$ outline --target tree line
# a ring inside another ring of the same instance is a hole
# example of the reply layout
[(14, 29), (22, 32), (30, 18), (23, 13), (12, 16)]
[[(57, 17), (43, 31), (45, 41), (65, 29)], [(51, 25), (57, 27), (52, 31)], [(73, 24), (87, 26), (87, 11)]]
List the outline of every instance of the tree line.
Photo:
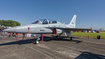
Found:
[(9, 27), (10, 25), (10, 27), (19, 26), (21, 25), (19, 22), (11, 20), (0, 20), (0, 25), (3, 26)]

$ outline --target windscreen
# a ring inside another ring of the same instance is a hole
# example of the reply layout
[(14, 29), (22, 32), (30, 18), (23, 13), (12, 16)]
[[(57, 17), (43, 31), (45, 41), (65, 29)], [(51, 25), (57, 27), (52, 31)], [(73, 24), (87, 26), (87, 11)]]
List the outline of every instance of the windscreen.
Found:
[(33, 24), (53, 24), (57, 23), (57, 21), (49, 19), (42, 19), (38, 20), (32, 23)]

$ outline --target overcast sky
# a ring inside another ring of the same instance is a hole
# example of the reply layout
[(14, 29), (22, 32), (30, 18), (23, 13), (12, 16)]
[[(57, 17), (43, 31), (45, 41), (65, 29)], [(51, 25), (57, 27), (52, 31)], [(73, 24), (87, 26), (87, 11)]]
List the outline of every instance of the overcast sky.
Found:
[(63, 23), (65, 22), (66, 24), (70, 22), (73, 16), (73, 15), (77, 15), (77, 27), (90, 28), (90, 27), (97, 28), (105, 28), (105, 0), (0, 0), (0, 20), (12, 20), (17, 21), (24, 25), (27, 24), (29, 24), (39, 19), (53, 19)]

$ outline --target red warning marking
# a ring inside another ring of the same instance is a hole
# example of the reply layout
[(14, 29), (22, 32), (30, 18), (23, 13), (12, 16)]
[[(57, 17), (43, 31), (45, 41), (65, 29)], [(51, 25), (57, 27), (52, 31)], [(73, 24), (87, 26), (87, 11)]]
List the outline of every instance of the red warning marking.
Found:
[(73, 20), (74, 22), (74, 19)]
[(43, 43), (43, 34), (41, 34), (42, 40)]
[(28, 27), (28, 38), (29, 36), (29, 31), (30, 27)]
[(27, 28), (30, 29), (30, 27)]
[(34, 22), (37, 23), (38, 23), (38, 21)]

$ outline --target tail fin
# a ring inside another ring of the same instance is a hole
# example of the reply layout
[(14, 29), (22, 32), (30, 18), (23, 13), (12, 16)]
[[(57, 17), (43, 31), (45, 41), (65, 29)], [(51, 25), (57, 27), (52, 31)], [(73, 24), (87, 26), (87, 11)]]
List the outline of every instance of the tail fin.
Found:
[(68, 24), (71, 25), (74, 27), (76, 26), (76, 15), (74, 15), (70, 23)]

